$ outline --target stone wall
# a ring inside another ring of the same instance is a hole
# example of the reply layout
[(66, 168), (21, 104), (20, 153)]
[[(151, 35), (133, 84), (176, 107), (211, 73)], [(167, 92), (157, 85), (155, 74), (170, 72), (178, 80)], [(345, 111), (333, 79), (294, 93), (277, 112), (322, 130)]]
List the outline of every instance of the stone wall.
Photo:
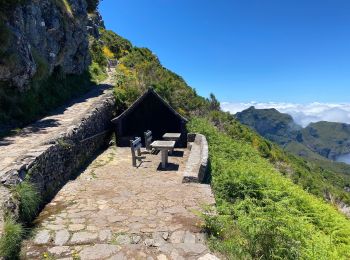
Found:
[(189, 133), (187, 138), (188, 142), (188, 148), (190, 149), (190, 153), (189, 158), (186, 165), (183, 176), (183, 183), (194, 182), (198, 182), (200, 183), (207, 182), (209, 178), (208, 165), (208, 145), (205, 135), (199, 134)]
[(51, 145), (39, 156), (35, 160), (28, 172), (32, 183), (36, 184), (45, 199), (50, 199), (77, 171), (81, 167), (100, 149), (107, 146), (110, 139), (110, 121), (113, 116), (114, 106), (113, 99), (108, 99), (103, 103), (94, 109), (80, 122), (75, 126), (70, 129)]
[(99, 99), (87, 114), (53, 140), (49, 140), (38, 147), (29, 151), (26, 155), (21, 157), (12, 168), (2, 177), (0, 189), (0, 201), (3, 211), (0, 210), (1, 216), (6, 211), (11, 211), (16, 215), (18, 212), (18, 206), (15, 201), (11, 196), (10, 188), (27, 179), (37, 187), (43, 199), (44, 203), (50, 200), (57, 192), (70, 178), (74, 177), (78, 170), (82, 167), (95, 155), (98, 150), (107, 146), (110, 140), (111, 129), (110, 124), (115, 109), (114, 99), (112, 93), (108, 92)]

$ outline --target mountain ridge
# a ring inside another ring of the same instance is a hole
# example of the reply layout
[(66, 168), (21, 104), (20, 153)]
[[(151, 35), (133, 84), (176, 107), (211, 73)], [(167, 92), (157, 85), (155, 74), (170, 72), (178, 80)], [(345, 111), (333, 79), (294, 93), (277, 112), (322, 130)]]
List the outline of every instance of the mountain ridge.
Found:
[[(312, 123), (303, 128), (297, 124), (289, 114), (282, 113), (275, 109), (256, 109), (255, 107), (251, 107), (240, 112), (236, 113), (235, 117), (242, 123), (254, 129), (260, 134), (270, 140), (277, 143), (285, 148), (286, 150), (298, 155), (305, 157), (315, 157), (319, 159), (323, 158), (333, 160), (335, 160), (337, 156), (350, 153), (350, 125), (345, 123), (329, 122), (323, 121)], [(317, 153), (319, 156), (312, 154), (312, 152)]]

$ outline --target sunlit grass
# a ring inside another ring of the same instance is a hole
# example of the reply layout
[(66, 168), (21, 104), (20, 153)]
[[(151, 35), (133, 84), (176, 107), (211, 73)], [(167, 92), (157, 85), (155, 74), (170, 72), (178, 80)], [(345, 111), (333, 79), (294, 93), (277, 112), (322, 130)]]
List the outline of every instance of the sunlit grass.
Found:
[(17, 223), (16, 222), (12, 217), (7, 217), (5, 220), (3, 233), (0, 239), (0, 256), (4, 258), (5, 259), (16, 259), (20, 250), (21, 241), (24, 234), (24, 231), (22, 225)]

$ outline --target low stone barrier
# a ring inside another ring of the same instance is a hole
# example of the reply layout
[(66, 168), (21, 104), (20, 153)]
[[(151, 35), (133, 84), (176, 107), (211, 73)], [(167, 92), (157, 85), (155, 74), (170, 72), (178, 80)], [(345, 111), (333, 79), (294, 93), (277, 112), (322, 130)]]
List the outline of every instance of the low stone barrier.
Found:
[(205, 182), (208, 176), (208, 144), (205, 136), (201, 134), (189, 133), (187, 137), (188, 143), (188, 148), (190, 149), (190, 153), (183, 175), (183, 183), (193, 182), (197, 182), (201, 183)]
[(111, 130), (110, 121), (113, 116), (115, 104), (112, 93), (110, 91), (101, 96), (92, 106), (88, 113), (81, 118), (76, 120), (76, 122), (52, 140), (49, 140), (36, 148), (28, 151), (28, 153), (17, 160), (15, 165), (3, 175), (1, 177), (0, 196), (1, 194), (0, 202), (1, 206), (0, 213), (1, 220), (5, 211), (10, 211), (16, 216), (18, 213), (18, 204), (11, 194), (10, 189), (25, 179), (29, 180), (33, 184), (37, 187), (39, 191), (44, 203), (49, 201), (66, 182), (76, 174), (81, 167), (85, 165), (92, 156), (100, 149), (107, 146), (110, 139)]

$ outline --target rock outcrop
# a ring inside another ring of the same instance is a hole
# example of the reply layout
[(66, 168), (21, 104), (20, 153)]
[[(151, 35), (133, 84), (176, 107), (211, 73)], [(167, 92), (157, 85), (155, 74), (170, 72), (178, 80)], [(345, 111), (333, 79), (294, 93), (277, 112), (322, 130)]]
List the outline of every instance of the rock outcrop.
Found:
[(5, 85), (23, 91), (27, 89), (30, 82), (33, 77), (41, 77), (44, 75), (49, 75), (55, 70), (68, 74), (81, 74), (88, 66), (90, 62), (88, 32), (87, 28), (88, 22), (87, 5), (85, 0), (41, 0), (39, 1), (29, 1), (25, 4), (17, 6), (11, 13), (6, 16), (0, 24), (2, 35), (6, 36), (6, 39), (1, 39), (0, 47), (0, 81)]

